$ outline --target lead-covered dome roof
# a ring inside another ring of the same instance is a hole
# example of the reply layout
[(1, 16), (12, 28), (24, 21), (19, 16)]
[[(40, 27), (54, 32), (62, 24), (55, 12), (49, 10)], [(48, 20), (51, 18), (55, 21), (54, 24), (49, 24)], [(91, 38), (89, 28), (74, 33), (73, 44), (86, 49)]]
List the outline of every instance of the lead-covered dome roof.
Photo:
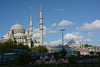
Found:
[(6, 39), (9, 39), (9, 35), (7, 34), (3, 36), (5, 40)]
[(18, 21), (17, 24), (13, 25), (11, 28), (11, 30), (16, 29), (20, 29), (24, 30), (24, 27), (19, 24), (18, 25)]
[(71, 40), (66, 44), (71, 45), (75, 43), (73, 40)]
[(13, 36), (25, 36), (25, 34), (21, 33), (17, 33)]

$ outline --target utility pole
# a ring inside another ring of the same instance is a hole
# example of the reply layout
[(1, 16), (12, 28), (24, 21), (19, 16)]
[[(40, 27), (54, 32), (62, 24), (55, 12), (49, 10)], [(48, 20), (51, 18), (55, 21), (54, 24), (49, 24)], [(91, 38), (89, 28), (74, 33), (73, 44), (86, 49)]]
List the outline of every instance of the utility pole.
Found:
[(61, 32), (62, 30), (62, 48), (64, 44), (63, 35), (63, 31), (66, 29), (60, 29)]

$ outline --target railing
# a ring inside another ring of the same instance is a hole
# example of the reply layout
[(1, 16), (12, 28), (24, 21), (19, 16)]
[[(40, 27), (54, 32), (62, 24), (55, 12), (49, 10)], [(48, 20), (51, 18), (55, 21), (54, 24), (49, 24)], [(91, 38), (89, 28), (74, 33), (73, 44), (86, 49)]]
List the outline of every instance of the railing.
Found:
[[(6, 65), (8, 64), (4, 65), (6, 64), (0, 65), (0, 67), (100, 67), (100, 64), (99, 63), (95, 63), (91, 62), (92, 63), (81, 63), (69, 64), (33, 64), (21, 65), (12, 64)], [(7, 63), (9, 63), (8, 61)]]

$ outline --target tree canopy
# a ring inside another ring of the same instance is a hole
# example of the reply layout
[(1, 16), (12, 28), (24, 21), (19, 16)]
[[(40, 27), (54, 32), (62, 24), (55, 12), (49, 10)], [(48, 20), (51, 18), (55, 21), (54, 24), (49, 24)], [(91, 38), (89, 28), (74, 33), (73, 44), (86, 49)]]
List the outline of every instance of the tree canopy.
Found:
[(37, 46), (32, 47), (32, 53), (43, 53), (48, 51), (46, 47), (41, 45)]
[(62, 56), (63, 57), (65, 57), (67, 53), (65, 49), (63, 48), (62, 52), (61, 50), (60, 53)]
[(34, 60), (31, 54), (29, 53), (22, 53), (18, 55), (16, 59), (16, 64), (23, 65), (28, 64), (30, 62), (34, 63)]
[(92, 45), (85, 44), (84, 47), (92, 47)]
[(22, 43), (17, 44), (15, 43), (11, 40), (7, 40), (7, 41), (1, 43), (0, 41), (0, 52), (3, 52), (9, 49), (17, 49), (26, 50), (30, 51), (30, 49), (27, 45), (23, 45)]
[(80, 51), (75, 51), (74, 49), (73, 53), (79, 56), (80, 55)]

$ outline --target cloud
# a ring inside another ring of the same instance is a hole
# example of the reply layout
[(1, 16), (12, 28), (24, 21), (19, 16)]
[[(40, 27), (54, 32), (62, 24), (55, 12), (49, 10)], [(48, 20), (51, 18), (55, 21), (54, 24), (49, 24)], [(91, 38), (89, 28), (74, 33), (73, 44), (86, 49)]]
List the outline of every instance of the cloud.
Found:
[[(81, 32), (74, 32), (72, 33), (68, 33), (64, 35), (64, 41), (66, 44), (66, 41), (71, 40), (73, 37), (74, 40), (78, 40), (78, 35), (80, 40), (80, 42), (83, 38), (83, 36), (79, 33)], [(53, 41), (48, 44), (52, 45), (58, 45), (62, 44), (62, 39), (58, 39), (57, 41)], [(83, 42), (81, 42), (81, 43), (82, 43)]]
[(86, 42), (92, 42), (92, 40), (90, 39), (85, 39), (84, 42), (88, 41)]
[[(37, 28), (33, 30), (33, 37), (35, 40), (39, 40), (40, 38), (40, 32), (39, 28)], [(43, 27), (43, 38), (46, 38), (46, 35), (47, 29), (44, 25)]]
[(63, 20), (57, 25), (63, 27), (69, 26), (74, 24), (76, 24), (72, 22), (67, 20)]
[(57, 11), (61, 12), (65, 10), (64, 9), (58, 8), (53, 8), (53, 11)]
[(88, 36), (92, 36), (92, 32), (88, 32), (87, 34)]
[(57, 9), (57, 11), (64, 11), (64, 9)]
[(50, 26), (52, 27), (56, 27), (56, 23), (55, 23)]
[(62, 44), (60, 43), (62, 42), (60, 38), (59, 40), (50, 42), (50, 45), (57, 45)]
[(84, 23), (83, 26), (79, 28), (80, 27), (75, 28), (80, 31), (87, 30), (100, 30), (100, 20), (95, 20), (95, 21), (89, 24), (90, 23)]
[(29, 8), (30, 10), (34, 9), (33, 6), (30, 6)]
[(78, 36), (80, 40), (81, 39), (82, 40), (84, 36), (79, 33), (81, 32), (72, 32), (74, 33), (69, 33), (65, 34), (64, 39), (65, 41), (70, 40), (73, 38), (74, 40), (78, 40)]
[(43, 45), (49, 45), (49, 43), (47, 42), (43, 42)]
[(48, 33), (58, 33), (58, 31), (48, 31)]

